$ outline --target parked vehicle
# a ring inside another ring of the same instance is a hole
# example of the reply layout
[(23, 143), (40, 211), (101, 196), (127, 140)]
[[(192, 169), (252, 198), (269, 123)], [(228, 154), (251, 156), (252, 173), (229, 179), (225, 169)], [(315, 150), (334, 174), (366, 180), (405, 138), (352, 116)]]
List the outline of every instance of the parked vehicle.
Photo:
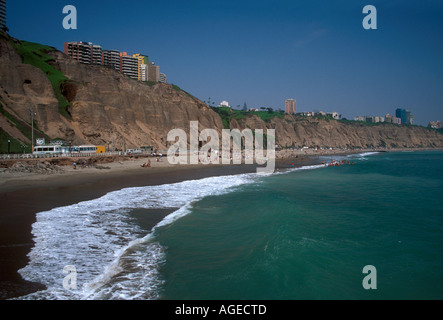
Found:
[(62, 153), (61, 146), (57, 145), (49, 145), (45, 146), (35, 146), (33, 152), (33, 154), (60, 154)]

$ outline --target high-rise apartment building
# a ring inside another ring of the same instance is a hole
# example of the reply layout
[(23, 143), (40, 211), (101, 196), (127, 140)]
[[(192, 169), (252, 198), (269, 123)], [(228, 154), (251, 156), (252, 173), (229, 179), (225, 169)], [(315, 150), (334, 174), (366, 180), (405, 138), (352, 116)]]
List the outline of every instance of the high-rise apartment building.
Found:
[(285, 113), (290, 114), (296, 114), (296, 100), (294, 99), (288, 99), (286, 100), (285, 101)]
[(94, 65), (103, 65), (103, 51), (101, 46), (99, 45), (97, 45), (91, 44), (91, 63)]
[(140, 81), (148, 81), (148, 65), (146, 64), (142, 64), (140, 67), (141, 77)]
[(101, 45), (95, 45), (90, 42), (85, 42), (79, 41), (77, 42), (66, 42), (64, 45), (64, 53), (70, 57), (75, 59), (81, 63), (87, 64), (102, 65), (103, 63), (103, 51)]
[(414, 119), (414, 115), (412, 115), (410, 111), (405, 109), (397, 108), (396, 111), (396, 117), (401, 119), (401, 124), (413, 124)]
[[(139, 54), (134, 54), (133, 57), (137, 58), (138, 62), (138, 80), (145, 81), (147, 81), (146, 77), (146, 73), (145, 75), (142, 74), (144, 74), (146, 70), (143, 71), (143, 69), (146, 69), (146, 65), (147, 65), (149, 60), (148, 56), (143, 55)], [(145, 65), (145, 67), (141, 67), (144, 65)]]
[(6, 27), (6, 0), (0, 0), (0, 27), (1, 29), (5, 29)]
[(160, 80), (160, 68), (159, 66), (155, 66), (153, 62), (149, 62), (148, 65), (148, 80), (150, 81), (159, 82)]
[(119, 72), (120, 72), (120, 52), (117, 50), (103, 50), (103, 64), (104, 66), (108, 66), (113, 68)]
[(163, 83), (167, 83), (167, 79), (166, 74), (162, 73), (159, 73), (159, 82)]
[(126, 52), (122, 52), (115, 50), (103, 50), (100, 45), (96, 45), (90, 42), (76, 41), (78, 42), (64, 42), (64, 53), (74, 59), (84, 64), (102, 65), (114, 68), (117, 71), (125, 74), (134, 79), (142, 81), (152, 81), (157, 82), (162, 81), (166, 82), (166, 75), (160, 73), (160, 67), (149, 62), (149, 57), (141, 54), (128, 55)]
[(124, 74), (128, 75), (130, 78), (134, 79), (138, 79), (138, 59), (135, 57), (129, 55), (125, 52), (121, 52), (120, 55), (120, 71)]
[(84, 64), (91, 64), (93, 59), (92, 58), (92, 43), (88, 43), (81, 41), (77, 41), (79, 42), (66, 42), (64, 45), (64, 53), (74, 59)]

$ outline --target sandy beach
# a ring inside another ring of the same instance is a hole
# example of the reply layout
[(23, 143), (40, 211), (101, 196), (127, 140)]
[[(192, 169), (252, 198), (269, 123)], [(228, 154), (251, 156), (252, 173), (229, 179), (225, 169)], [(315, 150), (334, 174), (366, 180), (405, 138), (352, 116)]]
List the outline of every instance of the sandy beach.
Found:
[[(256, 172), (256, 165), (218, 165), (214, 164), (182, 165), (170, 165), (165, 158), (158, 163), (155, 158), (147, 157), (127, 158), (123, 161), (117, 161), (84, 167), (68, 165), (60, 166), (62, 172), (47, 175), (35, 173), (8, 172), (4, 168), (0, 175), (0, 196), (2, 210), (0, 218), (0, 299), (8, 299), (28, 294), (44, 288), (41, 284), (33, 283), (23, 280), (17, 271), (25, 266), (28, 261), (27, 255), (33, 247), (32, 231), (32, 225), (35, 221), (36, 213), (100, 197), (111, 191), (122, 189), (128, 187), (144, 186), (165, 184), (214, 176), (229, 175), (252, 172)], [(362, 151), (308, 152), (283, 150), (276, 155), (276, 170), (281, 170), (286, 168), (317, 164), (321, 162), (318, 156), (357, 153)], [(152, 213), (152, 217), (148, 224), (152, 227), (170, 212), (164, 210)], [(151, 167), (141, 167), (151, 159)]]

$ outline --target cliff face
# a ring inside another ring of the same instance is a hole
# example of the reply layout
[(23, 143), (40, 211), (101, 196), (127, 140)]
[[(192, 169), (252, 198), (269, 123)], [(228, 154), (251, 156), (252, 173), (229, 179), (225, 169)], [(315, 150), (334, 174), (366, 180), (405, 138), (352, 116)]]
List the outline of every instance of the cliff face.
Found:
[[(51, 59), (44, 60), (70, 80), (60, 83), (60, 92), (70, 104), (67, 108), (68, 116), (63, 116), (60, 112), (60, 100), (54, 92), (54, 85), (42, 69), (36, 66), (23, 63), (23, 57), (17, 53), (17, 47), (20, 43), (2, 36), (0, 40), (0, 100), (2, 107), (0, 118), (1, 129), (15, 139), (29, 144), (30, 108), (35, 112), (35, 124), (41, 132), (35, 135), (45, 135), (51, 139), (60, 138), (76, 144), (88, 143), (112, 147), (116, 149), (131, 148), (149, 145), (163, 149), (167, 146), (166, 141), (169, 130), (179, 127), (189, 133), (189, 121), (199, 121), (199, 129), (212, 128), (221, 131), (223, 124), (219, 115), (204, 103), (174, 86), (159, 83), (150, 85), (133, 80), (109, 68), (98, 66), (82, 65), (56, 50), (48, 50), (47, 54)], [(231, 120), (229, 127), (258, 129), (275, 128), (277, 144), (284, 146), (365, 147), (369, 146), (428, 147), (443, 147), (442, 135), (435, 131), (420, 127), (404, 127), (386, 124), (369, 126), (358, 123), (297, 117), (287, 115), (282, 118), (276, 117), (264, 122), (258, 115), (247, 115), (239, 120)]]
[[(118, 149), (139, 147), (143, 145), (164, 146), (166, 141), (168, 131), (173, 128), (189, 128), (190, 120), (197, 120), (202, 128), (211, 128), (220, 129), (222, 125), (220, 117), (201, 101), (170, 85), (159, 83), (151, 86), (131, 79), (106, 67), (82, 65), (58, 51), (47, 52), (53, 59), (52, 66), (59, 70), (70, 80), (62, 85), (61, 92), (71, 104), (67, 109), (72, 119), (66, 118), (59, 113), (59, 106), (51, 83), (40, 69), (31, 65), (22, 63), (22, 59), (6, 39), (0, 39), (0, 96), (4, 110), (21, 120), (30, 124), (29, 108), (33, 109), (36, 114), (35, 118), (38, 128), (51, 138), (62, 138), (76, 144), (90, 143), (99, 145), (114, 146)], [(8, 127), (8, 132), (14, 133)]]
[(357, 122), (351, 122), (322, 119), (289, 115), (285, 115), (283, 119), (276, 117), (267, 122), (262, 121), (258, 116), (248, 117), (239, 121), (237, 120), (231, 120), (231, 127), (263, 129), (265, 133), (267, 129), (274, 128), (276, 133), (276, 138), (277, 144), (283, 147), (295, 146), (300, 148), (304, 146), (308, 147), (361, 148), (386, 147), (391, 148), (439, 148), (443, 147), (443, 136), (436, 131), (424, 127), (414, 126), (401, 126), (381, 123), (377, 124), (369, 124)]
[(434, 130), (423, 127), (415, 126), (402, 126), (385, 123), (372, 124), (350, 121), (342, 121), (318, 119), (306, 117), (296, 117), (288, 115), (283, 119), (272, 119), (268, 126), (275, 127), (278, 137), (278, 141), (281, 146), (288, 146), (295, 145), (299, 147), (305, 146), (312, 147), (331, 147), (335, 148), (356, 147), (366, 148), (378, 147), (425, 148), (443, 147), (443, 135)]
[(71, 81), (69, 91), (72, 96), (72, 106), (68, 109), (72, 117), (70, 124), (72, 129), (69, 133), (71, 139), (78, 139), (96, 144), (114, 143), (119, 148), (124, 144), (128, 147), (138, 147), (142, 145), (165, 146), (168, 131), (174, 128), (182, 128), (189, 132), (189, 121), (198, 120), (202, 128), (221, 128), (221, 118), (203, 103), (180, 90), (176, 90), (173, 86), (159, 83), (151, 86), (131, 79), (110, 69), (103, 67), (82, 65), (58, 52), (53, 52), (52, 54), (57, 62), (57, 66)]

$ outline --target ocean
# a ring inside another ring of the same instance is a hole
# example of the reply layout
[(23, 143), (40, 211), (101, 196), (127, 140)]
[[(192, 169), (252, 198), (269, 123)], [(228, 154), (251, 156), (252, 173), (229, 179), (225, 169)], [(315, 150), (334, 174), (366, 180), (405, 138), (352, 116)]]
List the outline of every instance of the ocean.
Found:
[[(365, 153), (346, 156), (326, 156), (321, 159), (327, 164), (333, 159), (344, 163), (338, 166), (317, 165), (283, 170), (268, 175), (244, 174), (207, 178), (157, 186), (129, 188), (111, 192), (100, 198), (38, 213), (32, 228), (35, 244), (29, 255), (29, 264), (18, 272), (27, 280), (45, 284), (48, 289), (25, 296), (20, 299), (252, 299), (443, 299), (443, 151), (395, 152)], [(153, 227), (149, 222), (153, 215), (160, 215), (170, 213)], [(372, 266), (371, 272), (364, 271), (365, 266)], [(364, 287), (370, 277), (371, 288)]]

